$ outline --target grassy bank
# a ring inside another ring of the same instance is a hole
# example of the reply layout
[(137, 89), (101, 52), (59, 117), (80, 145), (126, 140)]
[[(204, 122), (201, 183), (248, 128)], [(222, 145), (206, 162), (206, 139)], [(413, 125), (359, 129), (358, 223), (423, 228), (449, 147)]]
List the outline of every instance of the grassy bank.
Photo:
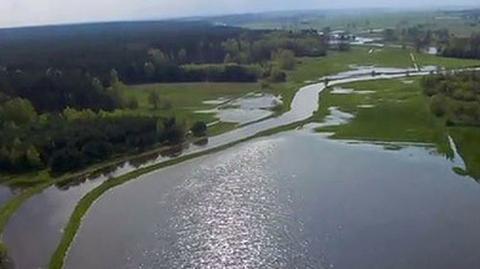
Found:
[(480, 128), (476, 127), (449, 127), (449, 133), (452, 137), (456, 145), (459, 152), (465, 163), (466, 173), (475, 179), (475, 180), (480, 182)]

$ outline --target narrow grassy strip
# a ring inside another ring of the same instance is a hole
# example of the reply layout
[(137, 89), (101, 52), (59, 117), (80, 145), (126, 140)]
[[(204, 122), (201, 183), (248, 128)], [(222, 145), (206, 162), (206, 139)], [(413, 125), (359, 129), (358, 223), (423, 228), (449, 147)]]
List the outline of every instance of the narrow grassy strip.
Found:
[(221, 151), (252, 139), (271, 135), (296, 128), (312, 121), (310, 117), (309, 119), (271, 129), (257, 134), (219, 147), (196, 153), (184, 156), (147, 167), (139, 169), (119, 177), (113, 178), (106, 181), (96, 188), (91, 191), (82, 198), (75, 208), (66, 227), (65, 227), (63, 236), (56, 250), (52, 256), (49, 267), (51, 269), (60, 269), (64, 267), (65, 258), (82, 222), (82, 220), (95, 201), (105, 193), (110, 190), (127, 182), (132, 180), (137, 179), (141, 176), (159, 169), (170, 166), (205, 155)]

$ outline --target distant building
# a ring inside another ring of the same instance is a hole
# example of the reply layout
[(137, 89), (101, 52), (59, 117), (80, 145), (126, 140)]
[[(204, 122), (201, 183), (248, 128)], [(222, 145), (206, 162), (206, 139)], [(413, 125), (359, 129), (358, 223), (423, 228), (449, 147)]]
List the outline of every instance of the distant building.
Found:
[(330, 49), (343, 50), (349, 46), (351, 42), (355, 41), (355, 36), (344, 31), (340, 30), (329, 32), (327, 37), (328, 39), (328, 44), (330, 48)]

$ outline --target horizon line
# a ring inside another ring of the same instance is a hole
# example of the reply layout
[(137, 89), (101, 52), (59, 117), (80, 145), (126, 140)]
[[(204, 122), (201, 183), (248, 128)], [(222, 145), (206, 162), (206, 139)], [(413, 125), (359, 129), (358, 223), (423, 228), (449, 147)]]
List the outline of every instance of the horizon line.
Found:
[(95, 24), (125, 23), (146, 22), (157, 22), (180, 21), (194, 20), (203, 21), (216, 18), (252, 15), (257, 15), (277, 13), (297, 13), (304, 12), (327, 11), (346, 11), (363, 10), (402, 11), (439, 11), (460, 11), (468, 9), (480, 9), (480, 3), (475, 5), (447, 5), (435, 7), (426, 6), (398, 7), (387, 7), (383, 6), (371, 7), (337, 7), (327, 8), (297, 9), (288, 9), (270, 10), (254, 12), (222, 13), (216, 14), (193, 15), (152, 18), (135, 18), (95, 20), (76, 21), (39, 24), (29, 24), (9, 26), (0, 26), (0, 30), (12, 30), (32, 28), (71, 26)]

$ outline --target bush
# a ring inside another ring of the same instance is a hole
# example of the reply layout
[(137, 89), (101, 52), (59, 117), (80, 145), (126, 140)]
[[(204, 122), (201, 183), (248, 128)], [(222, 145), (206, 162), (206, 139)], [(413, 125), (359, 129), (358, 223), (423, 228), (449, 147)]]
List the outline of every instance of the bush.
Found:
[(201, 137), (206, 136), (207, 132), (207, 127), (206, 123), (202, 121), (198, 121), (193, 125), (191, 129), (192, 133), (195, 137)]
[(290, 70), (294, 69), (296, 63), (295, 56), (294, 52), (290, 50), (286, 50), (282, 49), (277, 51), (277, 52), (273, 54), (273, 60), (277, 62), (279, 67), (282, 69), (286, 70)]
[(432, 112), (439, 117), (447, 115), (448, 119), (447, 124), (480, 125), (480, 72), (468, 72), (454, 73), (454, 72), (431, 75), (423, 79), (422, 83), (424, 94), (428, 96), (432, 96), (430, 106)]
[(134, 110), (138, 108), (139, 106), (138, 101), (135, 97), (131, 96), (133, 97), (128, 98), (127, 104), (127, 108)]
[(266, 81), (262, 81), (261, 84), (261, 88), (264, 89), (270, 89), (270, 84)]
[(50, 160), (50, 165), (52, 172), (56, 173), (60, 173), (69, 171), (77, 169), (83, 166), (84, 155), (76, 149), (70, 148), (66, 148), (55, 152), (52, 156)]
[(447, 103), (446, 98), (442, 95), (438, 94), (432, 97), (430, 106), (431, 110), (437, 117), (441, 117), (444, 116), (447, 110)]
[(27, 124), (35, 120), (37, 116), (36, 112), (30, 101), (20, 98), (16, 98), (3, 103), (0, 107), (0, 114), (4, 121), (13, 123), (17, 125), (22, 125)]
[(287, 78), (287, 76), (285, 72), (277, 70), (273, 70), (271, 73), (269, 80), (272, 82), (285, 82)]
[(152, 90), (149, 94), (148, 99), (149, 105), (150, 103), (155, 110), (159, 108), (160, 102), (160, 96), (158, 92), (154, 90)]

